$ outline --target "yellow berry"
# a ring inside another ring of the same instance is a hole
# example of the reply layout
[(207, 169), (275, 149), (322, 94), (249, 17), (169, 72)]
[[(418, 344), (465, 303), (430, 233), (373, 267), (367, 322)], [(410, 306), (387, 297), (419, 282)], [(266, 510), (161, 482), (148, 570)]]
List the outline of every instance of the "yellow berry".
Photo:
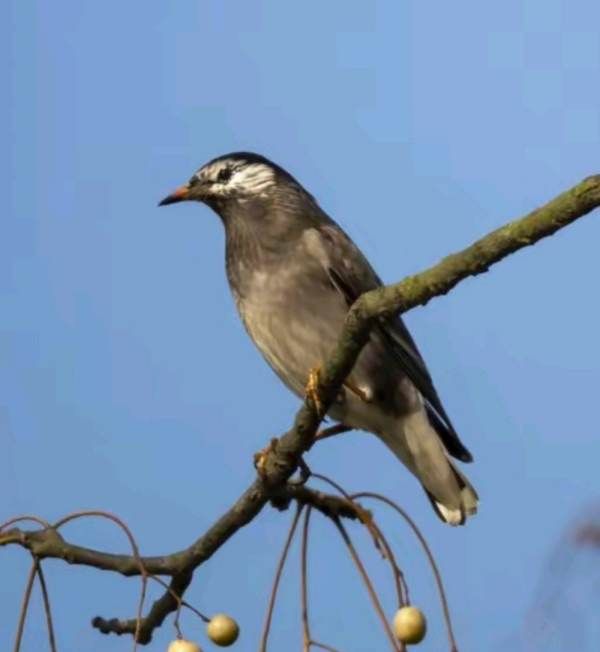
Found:
[(396, 636), (402, 642), (406, 644), (416, 644), (422, 641), (425, 636), (427, 627), (425, 617), (422, 611), (416, 607), (412, 606), (406, 606), (399, 609), (395, 614), (393, 623)]
[(211, 619), (207, 625), (207, 634), (211, 641), (220, 646), (224, 647), (232, 645), (237, 639), (239, 635), (239, 627), (236, 621), (226, 614), (216, 614)]
[(197, 643), (181, 638), (172, 641), (169, 646), (167, 652), (202, 652), (200, 647)]

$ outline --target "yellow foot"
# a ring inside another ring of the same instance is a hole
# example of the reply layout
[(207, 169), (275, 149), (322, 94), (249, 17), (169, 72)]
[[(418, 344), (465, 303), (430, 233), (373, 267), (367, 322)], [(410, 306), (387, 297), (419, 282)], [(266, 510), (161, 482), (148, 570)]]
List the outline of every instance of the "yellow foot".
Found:
[(320, 366), (315, 366), (310, 370), (307, 383), (305, 389), (306, 396), (312, 403), (318, 415), (322, 416), (323, 412), (322, 409), (323, 407), (319, 397), (320, 373)]
[(273, 438), (265, 448), (258, 452), (254, 454), (254, 465), (259, 475), (264, 478), (266, 474), (266, 467), (269, 455), (275, 452), (277, 448), (278, 440), (277, 438)]
[(368, 403), (371, 402), (371, 397), (369, 393), (363, 389), (355, 385), (348, 380), (347, 380), (342, 384), (346, 387), (363, 401)]

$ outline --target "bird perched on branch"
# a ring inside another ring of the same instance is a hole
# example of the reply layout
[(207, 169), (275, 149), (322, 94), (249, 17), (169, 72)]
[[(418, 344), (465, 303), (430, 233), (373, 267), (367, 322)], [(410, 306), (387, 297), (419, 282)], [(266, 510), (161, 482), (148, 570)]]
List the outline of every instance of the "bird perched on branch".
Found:
[[(279, 166), (257, 154), (242, 152), (220, 156), (201, 167), (189, 181), (160, 202), (161, 206), (188, 200), (203, 202), (219, 215), (226, 231), (226, 266), (229, 283), (240, 315), (249, 334), (270, 366), (293, 392), (304, 397), (310, 372), (330, 354), (342, 329), (347, 310), (360, 295), (383, 284), (359, 249), (293, 176)], [(378, 436), (420, 481), (438, 516), (451, 525), (461, 524), (477, 510), (477, 492), (449, 457), (468, 463), (473, 459), (460, 440), (442, 404), (421, 355), (401, 318), (381, 320), (371, 332), (370, 337), (328, 415), (349, 427), (366, 430)]]

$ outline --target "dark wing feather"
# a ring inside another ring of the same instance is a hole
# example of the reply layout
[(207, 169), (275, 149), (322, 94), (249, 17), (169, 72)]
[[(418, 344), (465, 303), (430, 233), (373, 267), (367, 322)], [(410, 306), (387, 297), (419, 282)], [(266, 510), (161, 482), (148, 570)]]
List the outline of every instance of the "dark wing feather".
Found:
[[(425, 400), (427, 413), (430, 421), (450, 454), (464, 462), (472, 462), (472, 455), (461, 442), (442, 404), (427, 368), (410, 333), (399, 317), (383, 320), (375, 327), (377, 335), (383, 339), (403, 371), (416, 387)], [(335, 288), (343, 295), (348, 306), (352, 305), (357, 298), (363, 293), (381, 286), (381, 281), (362, 254), (341, 229), (332, 223), (317, 227), (328, 255), (324, 263), (331, 281)]]

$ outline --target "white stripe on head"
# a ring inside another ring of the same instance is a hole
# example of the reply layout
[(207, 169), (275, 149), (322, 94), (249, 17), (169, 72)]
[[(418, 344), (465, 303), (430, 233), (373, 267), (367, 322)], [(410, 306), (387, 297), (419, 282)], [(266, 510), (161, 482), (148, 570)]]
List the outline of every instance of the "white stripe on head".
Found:
[(235, 169), (229, 182), (230, 186), (245, 193), (252, 194), (259, 194), (275, 183), (275, 171), (270, 167), (262, 163), (252, 163), (241, 166)]
[(276, 183), (276, 171), (266, 163), (250, 161), (232, 158), (223, 158), (207, 164), (198, 171), (195, 176), (202, 181), (211, 182), (211, 191), (214, 195), (246, 197), (256, 195), (260, 195)]

